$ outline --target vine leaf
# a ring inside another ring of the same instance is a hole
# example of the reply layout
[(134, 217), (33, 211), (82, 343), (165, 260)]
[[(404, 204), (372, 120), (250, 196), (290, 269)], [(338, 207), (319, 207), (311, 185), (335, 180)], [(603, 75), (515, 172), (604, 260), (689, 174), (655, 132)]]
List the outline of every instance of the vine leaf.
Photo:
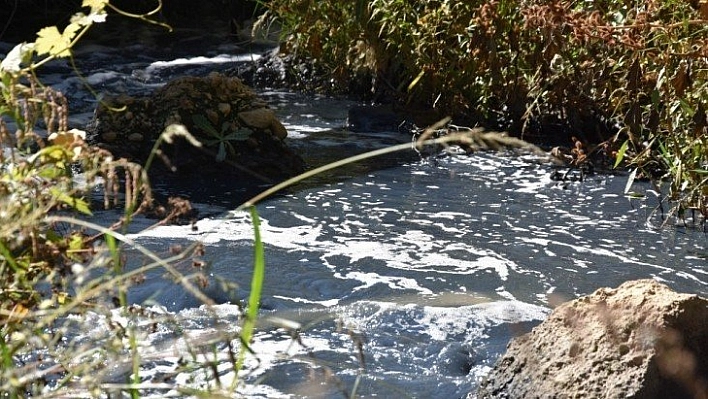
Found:
[(70, 49), (71, 43), (77, 32), (81, 29), (81, 25), (77, 23), (70, 23), (61, 34), (56, 26), (46, 27), (42, 29), (37, 33), (38, 37), (35, 43), (35, 49), (38, 55), (42, 55), (47, 54), (51, 56), (62, 57), (67, 57), (71, 55)]
[(57, 187), (51, 187), (49, 190), (51, 194), (55, 197), (55, 199), (67, 205), (84, 214), (88, 215), (92, 215), (88, 202), (80, 198), (74, 197), (68, 194)]
[(79, 12), (72, 16), (71, 21), (72, 23), (76, 23), (82, 26), (88, 26), (94, 23), (100, 23), (105, 22), (107, 14), (106, 15), (105, 11), (94, 12), (93, 11), (88, 15)]
[(84, 25), (88, 25), (95, 22), (99, 23), (104, 22), (107, 14), (105, 9), (108, 4), (108, 0), (83, 0), (82, 7), (90, 7), (91, 11), (87, 17), (81, 13), (76, 14), (83, 18)]
[(89, 7), (91, 8), (91, 12), (94, 13), (103, 11), (108, 3), (108, 0), (83, 0), (82, 5), (82, 7)]

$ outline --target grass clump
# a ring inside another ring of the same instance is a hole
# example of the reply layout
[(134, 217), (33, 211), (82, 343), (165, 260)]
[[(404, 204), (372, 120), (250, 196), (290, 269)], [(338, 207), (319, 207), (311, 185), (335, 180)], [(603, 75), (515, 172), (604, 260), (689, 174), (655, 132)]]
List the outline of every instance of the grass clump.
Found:
[(441, 0), (437, 1), (383, 0), (328, 3), (309, 0), (268, 1), (269, 16), (279, 18), (287, 34), (283, 50), (299, 59), (314, 59), (316, 65), (346, 86), (352, 82), (366, 81), (371, 92), (436, 109), (535, 141), (573, 144), (572, 136), (586, 144), (600, 145), (600, 151), (620, 164), (636, 169), (639, 176), (667, 182), (667, 197), (678, 213), (693, 209), (708, 217), (708, 119), (706, 115), (708, 92), (708, 7), (705, 3), (669, 0), (578, 2), (564, 0), (544, 1), (475, 1)]

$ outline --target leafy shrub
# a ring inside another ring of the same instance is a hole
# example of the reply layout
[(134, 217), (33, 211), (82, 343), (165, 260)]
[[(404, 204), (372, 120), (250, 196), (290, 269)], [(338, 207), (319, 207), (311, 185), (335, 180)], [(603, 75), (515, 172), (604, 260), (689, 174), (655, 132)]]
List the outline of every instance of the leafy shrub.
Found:
[(678, 201), (676, 210), (694, 208), (708, 216), (708, 170), (706, 98), (708, 7), (705, 3), (672, 0), (634, 1), (607, 0), (595, 2), (497, 0), (489, 1), (440, 0), (436, 1), (388, 0), (333, 2), (271, 0), (267, 3), (272, 15), (281, 19), (287, 33), (285, 51), (302, 58), (313, 58), (336, 79), (351, 81), (368, 75), (373, 92), (389, 91), (406, 102), (423, 104), (503, 130), (545, 141), (570, 141), (571, 136), (600, 146), (593, 148), (637, 168), (642, 176), (664, 178), (669, 181), (669, 199)]

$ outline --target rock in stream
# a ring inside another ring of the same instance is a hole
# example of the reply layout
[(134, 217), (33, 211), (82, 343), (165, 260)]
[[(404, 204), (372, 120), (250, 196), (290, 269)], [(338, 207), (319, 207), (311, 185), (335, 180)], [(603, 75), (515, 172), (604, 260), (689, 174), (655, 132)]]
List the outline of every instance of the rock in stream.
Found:
[(498, 360), (492, 371), (481, 383), (476, 394), (470, 394), (467, 398), (503, 398), (518, 399), (543, 398), (692, 399), (704, 399), (708, 397), (708, 300), (696, 295), (676, 293), (667, 286), (652, 280), (638, 280), (624, 283), (615, 289), (605, 288), (557, 307), (545, 321), (529, 333), (512, 340), (502, 358)]
[(89, 139), (94, 143), (109, 150), (117, 157), (124, 157), (142, 164), (148, 157), (158, 137), (170, 124), (182, 124), (203, 145), (199, 148), (180, 138), (171, 144), (163, 143), (158, 170), (175, 172), (185, 176), (226, 175), (240, 177), (240, 182), (272, 183), (304, 172), (304, 161), (285, 144), (287, 132), (274, 113), (251, 89), (236, 78), (217, 73), (212, 73), (205, 77), (183, 77), (172, 80), (148, 97), (134, 97), (123, 95), (108, 99), (97, 109), (94, 120), (89, 128)]

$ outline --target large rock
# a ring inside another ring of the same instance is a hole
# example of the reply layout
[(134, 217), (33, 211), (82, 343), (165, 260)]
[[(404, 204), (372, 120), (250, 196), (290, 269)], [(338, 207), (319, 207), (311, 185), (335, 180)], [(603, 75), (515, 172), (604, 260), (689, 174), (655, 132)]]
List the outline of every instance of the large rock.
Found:
[(602, 288), (590, 295), (561, 305), (552, 312), (548, 319), (527, 334), (512, 340), (505, 355), (498, 361), (491, 372), (481, 383), (476, 394), (470, 394), (468, 398), (587, 398), (648, 399), (679, 398), (708, 399), (708, 300), (695, 295), (676, 293), (664, 285), (652, 280), (628, 281), (616, 289)]
[(253, 91), (238, 79), (215, 73), (203, 77), (182, 77), (169, 82), (150, 96), (137, 98), (124, 95), (109, 99), (97, 109), (94, 121), (89, 129), (91, 142), (110, 150), (115, 156), (124, 157), (142, 164), (147, 159), (158, 137), (169, 124), (182, 124), (203, 145), (198, 149), (182, 138), (172, 144), (162, 143), (160, 158), (170, 171), (201, 176), (230, 174), (236, 175), (260, 182), (274, 182), (301, 173), (304, 169), (304, 161), (284, 143), (287, 132), (274, 113)]

